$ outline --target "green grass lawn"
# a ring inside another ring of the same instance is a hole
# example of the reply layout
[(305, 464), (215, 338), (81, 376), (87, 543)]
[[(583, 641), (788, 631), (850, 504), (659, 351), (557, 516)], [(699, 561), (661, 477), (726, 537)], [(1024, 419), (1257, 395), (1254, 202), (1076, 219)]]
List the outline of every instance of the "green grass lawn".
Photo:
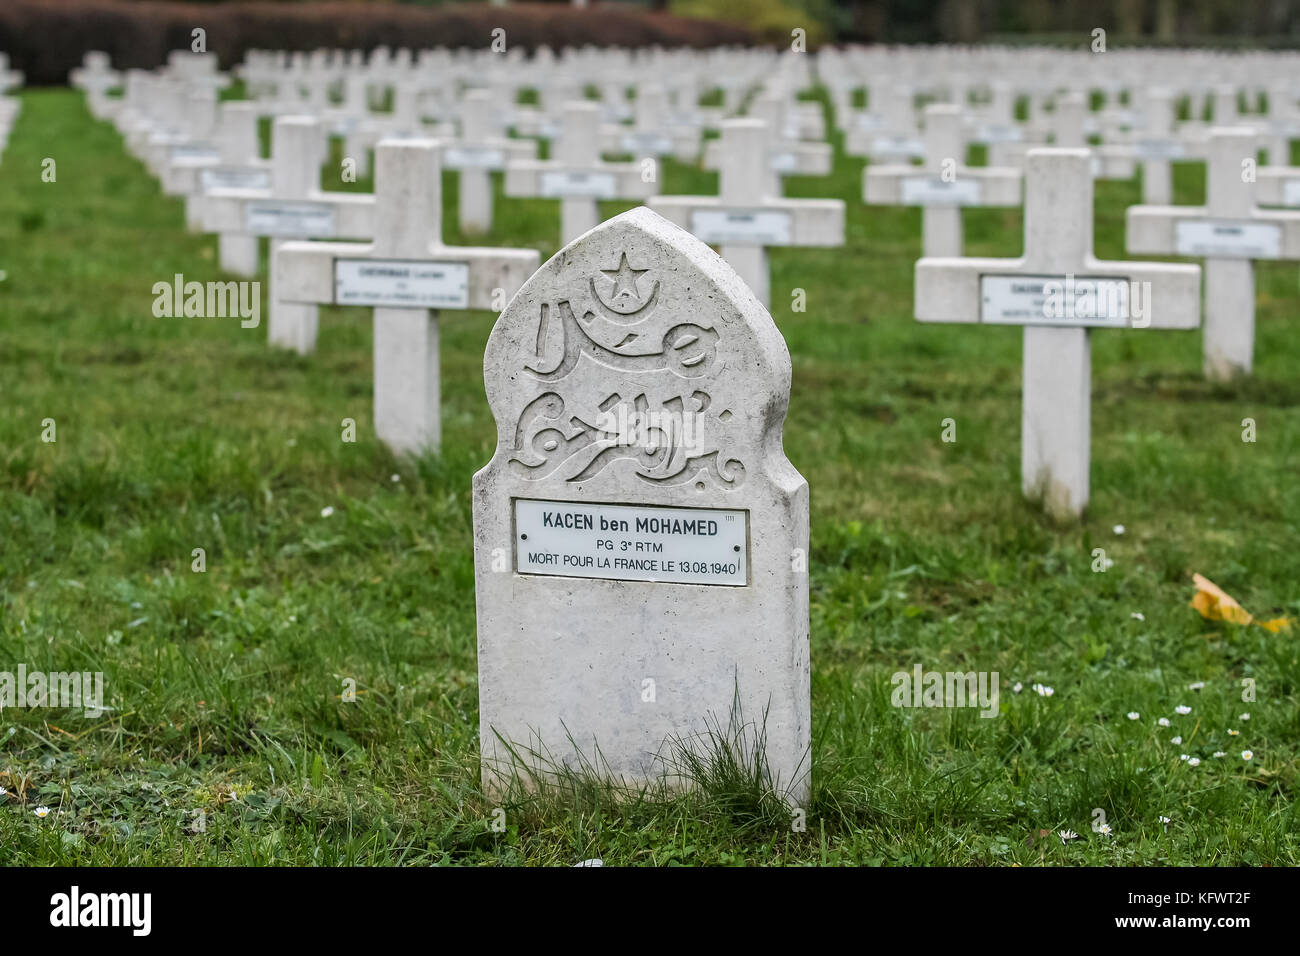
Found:
[[(155, 281), (217, 279), (215, 238), (186, 234), (181, 211), (70, 91), (30, 90), (0, 171), (0, 670), (103, 671), (111, 711), (94, 720), (70, 710), (6, 710), (0, 724), (0, 864), (569, 864), (594, 856), (610, 864), (1299, 864), (1300, 634), (1205, 621), (1189, 607), (1193, 570), (1210, 577), (1259, 617), (1300, 616), (1300, 294), (1294, 262), (1259, 265), (1256, 376), (1230, 388), (1203, 381), (1199, 332), (1101, 331), (1094, 335), (1092, 506), (1084, 523), (1056, 527), (1019, 494), (1019, 329), (920, 325), (911, 319), (912, 266), (920, 251), (919, 210), (863, 207), (860, 162), (838, 154), (832, 177), (790, 180), (786, 194), (847, 200), (845, 248), (772, 252), (773, 313), (788, 342), (795, 370), (784, 447), (811, 487), (813, 794), (800, 830), (778, 802), (726, 774), (677, 799), (621, 799), (597, 786), (517, 798), (504, 806), (505, 831), (493, 830), (495, 804), (479, 792), (470, 476), (489, 459), (496, 439), (483, 392), (482, 357), (493, 314), (447, 313), (442, 324), (444, 454), (398, 462), (372, 436), (369, 311), (323, 309), (319, 351), (308, 359), (267, 348), (265, 332), (229, 319), (157, 319), (151, 313)], [(1001, 713), (891, 707), (891, 675), (920, 663), (926, 670), (999, 671)], [(558, 205), (497, 197), (497, 227), (486, 242), (556, 251)], [(979, 210), (966, 213), (967, 254), (1019, 255), (1020, 210)], [(1138, 182), (1097, 184), (1097, 254), (1123, 259), (1123, 211), (1141, 197)], [(663, 192), (714, 191), (714, 174), (667, 163)], [(1175, 201), (1201, 202), (1203, 171), (1179, 165)], [(447, 241), (456, 242), (454, 176), (446, 185)], [(57, 182), (41, 182), (42, 158), (57, 160)], [(942, 419), (956, 419), (957, 443), (940, 441)], [(358, 441), (341, 442), (342, 419), (356, 419)], [(1097, 547), (1115, 563), (1104, 574), (1092, 571)], [(807, 290), (807, 312), (791, 312), (793, 289)], [(206, 549), (206, 573), (191, 571), (193, 549)], [(1241, 441), (1246, 417), (1257, 421), (1258, 442)], [(57, 442), (42, 442), (43, 419), (55, 419)], [(1243, 678), (1254, 679), (1256, 701), (1242, 703)], [(357, 702), (343, 701), (345, 679), (356, 680)], [(1068, 846), (1046, 830), (1080, 833)], [(1100, 809), (1113, 834), (1093, 832)]]

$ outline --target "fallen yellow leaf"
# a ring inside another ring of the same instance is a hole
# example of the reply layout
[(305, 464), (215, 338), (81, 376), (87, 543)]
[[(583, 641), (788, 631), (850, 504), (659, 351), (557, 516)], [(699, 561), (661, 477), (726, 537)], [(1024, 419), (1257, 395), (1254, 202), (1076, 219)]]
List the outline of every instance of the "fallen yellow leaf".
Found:
[(1207, 620), (1223, 620), (1244, 625), (1250, 624), (1253, 619), (1252, 615), (1239, 605), (1237, 601), (1208, 579), (1195, 572), (1192, 577), (1198, 590), (1189, 605), (1195, 609)]
[(1283, 617), (1273, 619), (1266, 621), (1257, 622), (1259, 625), (1272, 633), (1277, 634), (1284, 630), (1290, 630), (1292, 625), (1291, 619)]

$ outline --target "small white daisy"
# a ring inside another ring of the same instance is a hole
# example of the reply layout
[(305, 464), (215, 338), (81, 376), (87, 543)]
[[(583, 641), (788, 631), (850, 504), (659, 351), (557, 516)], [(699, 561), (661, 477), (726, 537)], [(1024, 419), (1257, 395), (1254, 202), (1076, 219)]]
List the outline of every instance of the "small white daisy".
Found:
[(1124, 524), (1116, 524), (1113, 529), (1114, 534), (1118, 536), (1124, 534), (1126, 530)]
[(1096, 827), (1096, 832), (1101, 835), (1109, 837), (1113, 835), (1113, 831), (1108, 823), (1102, 823)]
[(1145, 615), (1141, 612), (1131, 612), (1130, 617), (1133, 619), (1140, 621), (1145, 621)]
[(1184, 705), (1180, 705), (1175, 708), (1176, 713), (1180, 715), (1186, 715), (1191, 713), (1191, 707)]
[(1037, 683), (1032, 685), (1032, 689), (1042, 697), (1049, 697), (1054, 694), (1054, 690), (1052, 687)]
[(1190, 758), (1190, 756), (1186, 754), (1181, 754), (1179, 758), (1181, 762), (1182, 761), (1188, 761)]
[(1248, 761), (1253, 758), (1253, 751), (1249, 750), (1244, 750), (1240, 753), (1243, 760)]
[(1189, 685), (1189, 690), (1195, 691), (1199, 691), (1203, 689), (1206, 683), (1202, 681), (1198, 681), (1193, 683)]
[(51, 812), (49, 807), (41, 805), (34, 809), (34, 814), (39, 818), (45, 818)]
[(321, 510), (320, 514), (322, 518), (328, 518), (334, 514), (334, 508), (331, 506), (327, 506)]
[(1021, 682), (1017, 682), (1012, 686), (1013, 693), (1017, 694), (1021, 692), (1023, 688), (1023, 684)]
[(1127, 718), (1132, 721), (1140, 720), (1140, 713), (1135, 711), (1127, 713)]
[(1213, 755), (1214, 758), (1221, 758), (1226, 756), (1226, 752), (1222, 751), (1216, 751)]
[(1247, 721), (1250, 719), (1250, 715), (1248, 712), (1240, 715), (1239, 720), (1243, 721)]
[(1200, 758), (1195, 757), (1191, 757), (1188, 761), (1189, 766), (1196, 767), (1194, 766), (1199, 766), (1201, 762)]
[(1240, 731), (1233, 729), (1229, 729), (1227, 732), (1229, 736), (1239, 736)]
[(1162, 815), (1158, 817), (1159, 822), (1166, 828), (1171, 821), (1169, 817)]
[(397, 483), (401, 481), (401, 478), (399, 474), (393, 473), (390, 480), (394, 483)]
[(8, 792), (6, 788), (2, 787), (0, 787), (0, 796), (5, 796)]
[(1068, 829), (1059, 831), (1058, 835), (1062, 841), (1063, 845), (1073, 840), (1078, 839), (1079, 835), (1075, 832)]
[(1158, 719), (1158, 725), (1166, 728), (1170, 726), (1170, 721), (1166, 718), (1163, 717)]
[(1178, 745), (1182, 743), (1183, 739), (1181, 735), (1172, 738), (1171, 743)]

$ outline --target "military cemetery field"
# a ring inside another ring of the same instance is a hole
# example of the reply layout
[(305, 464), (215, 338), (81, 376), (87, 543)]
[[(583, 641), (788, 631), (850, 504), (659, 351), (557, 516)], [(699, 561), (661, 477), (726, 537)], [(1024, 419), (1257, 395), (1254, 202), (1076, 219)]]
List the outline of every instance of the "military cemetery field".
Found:
[[(836, 149), (832, 176), (786, 179), (786, 195), (846, 201), (845, 246), (771, 250), (771, 311), (794, 363), (784, 449), (811, 489), (811, 798), (792, 810), (736, 752), (725, 713), (688, 795), (616, 791), (572, 773), (553, 786), (494, 798), (481, 792), (470, 477), (492, 457), (497, 431), (484, 396), (483, 357), (494, 313), (446, 312), (441, 323), (442, 454), (398, 459), (372, 433), (371, 311), (324, 307), (314, 356), (268, 348), (265, 325), (245, 329), (238, 318), (154, 317), (155, 283), (219, 280), (215, 236), (187, 233), (182, 209), (126, 150), (112, 124), (92, 120), (77, 91), (28, 88), (0, 168), (0, 668), (104, 673), (104, 713), (8, 706), (0, 714), (0, 862), (11, 864), (569, 865), (595, 857), (609, 864), (1300, 865), (1300, 275), (1294, 262), (1259, 262), (1256, 367), (1240, 384), (1212, 384), (1203, 377), (1200, 331), (1096, 330), (1092, 356), (1092, 498), (1082, 522), (1056, 523), (1020, 494), (1021, 329), (921, 324), (912, 318), (913, 267), (920, 254), (920, 210), (862, 204), (862, 162)], [(496, 225), (485, 238), (459, 234), (455, 175), (444, 176), (445, 240), (558, 251), (557, 202), (496, 196)], [(997, 672), (996, 714), (973, 708), (895, 707), (896, 673)], [(1138, 179), (1096, 184), (1096, 255), (1124, 260), (1124, 209), (1142, 201)], [(1021, 208), (967, 210), (965, 255), (1020, 255)], [(1191, 607), (1194, 572), (1214, 582), (1255, 616), (1251, 624), (1207, 619)], [(662, 193), (717, 193), (717, 174), (666, 160)], [(1204, 165), (1175, 164), (1174, 203), (1202, 202)], [(371, 192), (370, 178), (340, 184), (338, 142), (321, 178), (326, 188)], [(605, 217), (634, 205), (603, 203)]]

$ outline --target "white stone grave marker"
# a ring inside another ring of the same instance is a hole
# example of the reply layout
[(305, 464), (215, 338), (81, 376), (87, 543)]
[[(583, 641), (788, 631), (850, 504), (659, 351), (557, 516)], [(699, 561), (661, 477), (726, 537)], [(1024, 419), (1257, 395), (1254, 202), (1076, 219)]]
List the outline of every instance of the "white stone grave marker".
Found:
[(1246, 179), (1256, 157), (1257, 136), (1248, 128), (1213, 128), (1208, 141), (1207, 200), (1205, 207), (1159, 206), (1131, 206), (1127, 212), (1127, 249), (1132, 253), (1181, 255), (1205, 259), (1205, 318), (1203, 347), (1205, 376), (1220, 382), (1251, 373), (1253, 361), (1255, 313), (1254, 259), (1300, 259), (1300, 212), (1258, 209), (1255, 204), (1254, 184)]
[(485, 386), (499, 434), (494, 457), (473, 479), (482, 785), (494, 794), (566, 767), (633, 784), (660, 780), (680, 788), (674, 741), (706, 753), (709, 727), (731, 728), (751, 754), (762, 736), (772, 786), (796, 803), (808, 795), (809, 725), (808, 489), (784, 454), (781, 439), (792, 375), (788, 351), (770, 316), (732, 269), (702, 243), (649, 210), (638, 208), (608, 220), (555, 255), (525, 284), (497, 321), (485, 351)]
[(441, 185), (437, 143), (429, 139), (382, 140), (376, 147), (375, 239), (374, 243), (286, 242), (279, 250), (274, 281), (281, 298), (288, 302), (368, 306), (374, 309), (374, 418), (377, 436), (397, 453), (437, 450), (441, 444), (438, 313), (447, 309), (487, 309), (514, 293), (537, 268), (540, 255), (534, 250), (444, 246), (441, 234)]
[(561, 200), (562, 240), (565, 244), (594, 227), (600, 221), (598, 201), (602, 199), (644, 199), (656, 193), (656, 181), (644, 179), (642, 163), (607, 163), (599, 158), (599, 133), (600, 106), (593, 102), (570, 102), (563, 109), (563, 131), (556, 146), (557, 157), (551, 160), (523, 160), (510, 162), (506, 168), (505, 191), (507, 196), (557, 198)]
[(930, 104), (925, 111), (926, 165), (922, 168), (911, 165), (868, 165), (864, 171), (864, 195), (866, 204), (889, 205), (918, 205), (922, 207), (922, 240), (924, 256), (961, 256), (963, 247), (962, 206), (1018, 206), (1021, 199), (1021, 173), (1017, 168), (969, 167), (965, 165), (966, 146), (962, 132), (961, 108), (951, 104)]
[(272, 136), (272, 186), (271, 190), (244, 189), (211, 189), (200, 201), (204, 231), (270, 238), (271, 259), (269, 299), (268, 338), (272, 344), (286, 346), (306, 355), (315, 348), (318, 321), (317, 306), (283, 302), (277, 293), (275, 260), (279, 249), (288, 239), (368, 239), (374, 236), (374, 196), (321, 191), (319, 185), (323, 130), (318, 120), (303, 116), (286, 116), (275, 119)]
[(1199, 267), (1190, 265), (1097, 260), (1093, 254), (1093, 189), (1089, 152), (1084, 149), (1033, 149), (1026, 158), (1024, 255), (1018, 258), (923, 258), (915, 271), (915, 316), (919, 321), (1024, 325), (1022, 420), (1022, 488), (1028, 497), (1042, 500), (1047, 511), (1058, 519), (1081, 515), (1089, 499), (1091, 364), (1089, 335), (1091, 327), (1190, 329), (1199, 323)]
[(660, 196), (650, 199), (649, 206), (711, 245), (719, 246), (721, 254), (741, 276), (765, 306), (770, 302), (770, 283), (767, 253), (768, 246), (838, 246), (844, 243), (845, 206), (841, 200), (792, 199), (767, 195), (766, 186), (771, 182), (764, 148), (766, 134), (762, 120), (734, 119), (722, 123), (722, 148), (719, 196)]

